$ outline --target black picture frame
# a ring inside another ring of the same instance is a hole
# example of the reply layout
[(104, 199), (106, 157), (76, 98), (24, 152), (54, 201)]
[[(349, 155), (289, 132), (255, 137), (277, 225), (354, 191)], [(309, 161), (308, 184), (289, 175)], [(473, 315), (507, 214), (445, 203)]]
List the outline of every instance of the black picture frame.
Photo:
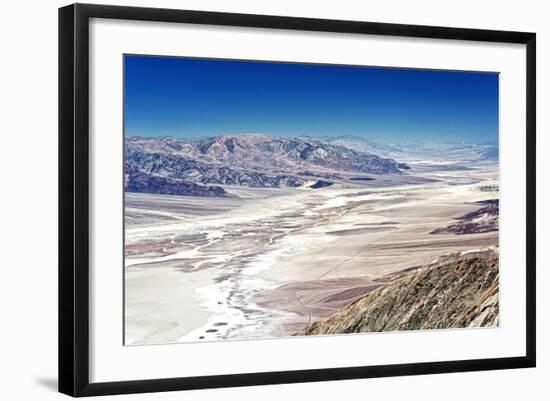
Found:
[[(536, 126), (536, 33), (377, 23), (259, 15), (98, 5), (75, 4), (59, 8), (59, 391), (72, 396), (85, 396), (227, 387), (395, 376), (535, 367), (536, 361), (536, 333), (535, 294), (536, 266), (535, 254), (536, 228), (535, 134)], [(89, 268), (88, 264), (89, 250), (89, 131), (89, 100), (89, 22), (91, 18), (150, 21), (329, 32), (525, 44), (526, 48), (526, 142), (527, 146), (526, 241), (526, 354), (518, 357), (450, 361), (289, 371), (112, 382), (89, 383)]]

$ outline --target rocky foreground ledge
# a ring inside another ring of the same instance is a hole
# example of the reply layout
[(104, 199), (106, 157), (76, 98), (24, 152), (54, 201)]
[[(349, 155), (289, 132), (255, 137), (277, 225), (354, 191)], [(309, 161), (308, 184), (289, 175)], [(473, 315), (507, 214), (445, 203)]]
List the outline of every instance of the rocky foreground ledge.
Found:
[(327, 318), (309, 325), (296, 335), (338, 334), (389, 331), (499, 326), (499, 309), (498, 256), (483, 256), (466, 258), (438, 266), (420, 268), (385, 286), (377, 289), (361, 298)]

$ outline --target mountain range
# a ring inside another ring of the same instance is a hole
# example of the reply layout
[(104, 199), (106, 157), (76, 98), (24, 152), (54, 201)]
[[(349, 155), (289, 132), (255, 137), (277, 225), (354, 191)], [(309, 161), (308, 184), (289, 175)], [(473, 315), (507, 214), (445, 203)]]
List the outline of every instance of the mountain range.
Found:
[[(242, 135), (224, 135), (193, 140), (186, 140), (169, 137), (155, 138), (127, 137), (125, 141), (125, 170), (127, 178), (125, 183), (127, 191), (162, 193), (170, 193), (172, 188), (181, 180), (185, 183), (191, 182), (199, 186), (210, 185), (239, 185), (251, 187), (295, 187), (302, 186), (313, 180), (338, 178), (340, 173), (401, 174), (410, 167), (393, 159), (308, 138), (283, 138), (257, 134), (244, 134)], [(217, 192), (212, 188), (208, 189), (193, 187), (192, 194), (206, 192), (212, 194)], [(319, 184), (314, 188), (328, 185), (324, 180), (323, 185)], [(149, 176), (152, 184), (146, 185)]]

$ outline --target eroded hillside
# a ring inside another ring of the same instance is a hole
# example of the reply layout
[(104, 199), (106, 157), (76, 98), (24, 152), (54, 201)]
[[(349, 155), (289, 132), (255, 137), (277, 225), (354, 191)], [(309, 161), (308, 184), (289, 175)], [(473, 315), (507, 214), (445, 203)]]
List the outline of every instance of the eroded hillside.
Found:
[(406, 275), (392, 283), (373, 291), (324, 320), (311, 324), (298, 335), (334, 334), (404, 330), (438, 329), (449, 328), (499, 326), (499, 312), (498, 257), (476, 256), (455, 261), (438, 266), (426, 267)]

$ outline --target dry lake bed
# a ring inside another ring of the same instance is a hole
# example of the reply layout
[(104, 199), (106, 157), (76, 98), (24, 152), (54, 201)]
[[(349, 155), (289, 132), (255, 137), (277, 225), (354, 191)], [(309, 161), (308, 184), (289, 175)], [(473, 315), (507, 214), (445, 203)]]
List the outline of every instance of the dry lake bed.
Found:
[(477, 202), (498, 198), (498, 164), (476, 169), (447, 168), (443, 166), (417, 165), (407, 175), (362, 182), (347, 180), (327, 188), (264, 188), (224, 187), (229, 197), (195, 197), (125, 193), (125, 339), (127, 345), (259, 338), (289, 336), (303, 329), (307, 324), (325, 318), (372, 290), (392, 281), (412, 268), (432, 263), (443, 256), (498, 248), (498, 231), (462, 235), (432, 232), (453, 223), (457, 218), (480, 208)]

